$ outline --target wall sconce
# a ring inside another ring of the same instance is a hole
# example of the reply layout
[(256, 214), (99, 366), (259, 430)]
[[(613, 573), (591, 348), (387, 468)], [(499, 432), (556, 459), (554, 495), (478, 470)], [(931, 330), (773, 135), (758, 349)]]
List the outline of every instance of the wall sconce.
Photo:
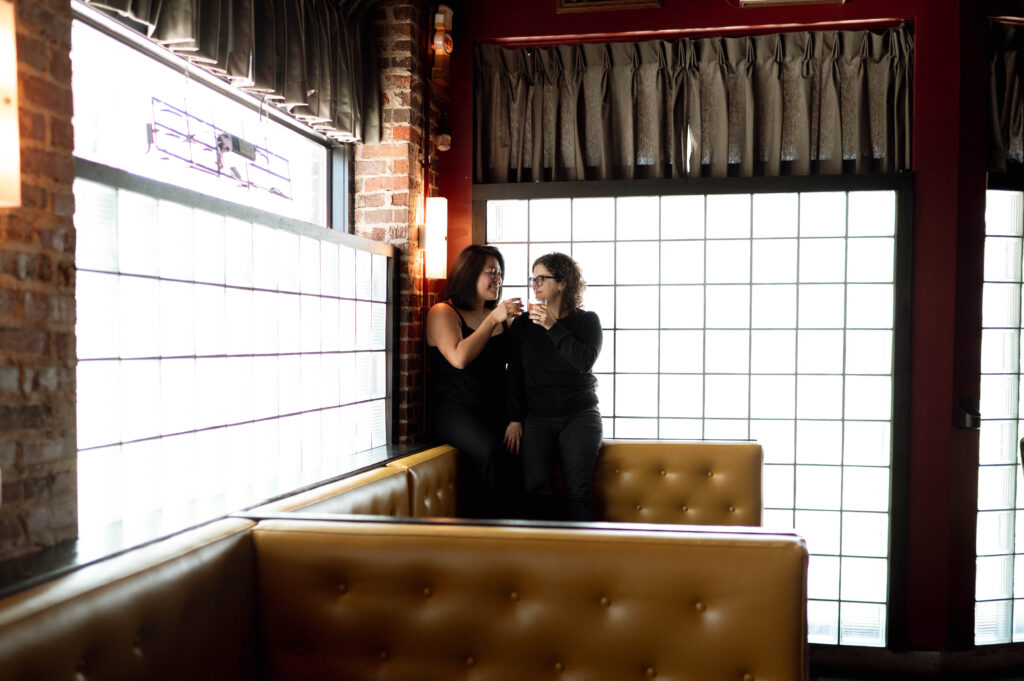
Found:
[(20, 142), (17, 94), (18, 89), (15, 20), (15, 9), (12, 0), (0, 0), (0, 207), (21, 206)]
[(426, 201), (426, 213), (425, 238), (423, 242), (423, 248), (426, 253), (426, 279), (444, 279), (447, 275), (447, 199), (440, 197), (428, 197)]

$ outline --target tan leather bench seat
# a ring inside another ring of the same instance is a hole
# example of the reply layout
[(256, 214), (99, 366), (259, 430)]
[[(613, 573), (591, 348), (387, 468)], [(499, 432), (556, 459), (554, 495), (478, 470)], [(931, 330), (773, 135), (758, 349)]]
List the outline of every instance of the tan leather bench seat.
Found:
[(307, 513), (382, 515), (396, 517), (407, 517), (411, 516), (409, 489), (406, 470), (383, 466), (292, 495), (255, 508), (249, 512), (255, 515), (299, 511)]
[(332, 678), (431, 681), (472, 678), (509, 680), (573, 678), (594, 681), (662, 678), (710, 681), (798, 681), (806, 676), (806, 549), (799, 537), (754, 531), (736, 532), (606, 529), (270, 520), (255, 528), (260, 610), (261, 647), (270, 679), (285, 681)]

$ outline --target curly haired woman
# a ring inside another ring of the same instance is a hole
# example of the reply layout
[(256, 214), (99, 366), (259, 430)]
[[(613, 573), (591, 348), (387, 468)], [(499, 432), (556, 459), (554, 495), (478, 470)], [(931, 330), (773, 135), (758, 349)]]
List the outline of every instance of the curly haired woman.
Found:
[[(549, 253), (534, 261), (530, 282), (536, 299), (543, 301), (515, 320), (510, 329), (509, 391), (510, 447), (519, 442), (529, 517), (541, 519), (591, 520), (594, 515), (591, 494), (592, 478), (602, 440), (602, 426), (592, 368), (601, 349), (603, 336), (600, 320), (594, 312), (581, 310), (582, 294), (585, 287), (578, 264), (569, 256), (561, 253)], [(564, 491), (556, 486), (556, 471), (561, 468)]]

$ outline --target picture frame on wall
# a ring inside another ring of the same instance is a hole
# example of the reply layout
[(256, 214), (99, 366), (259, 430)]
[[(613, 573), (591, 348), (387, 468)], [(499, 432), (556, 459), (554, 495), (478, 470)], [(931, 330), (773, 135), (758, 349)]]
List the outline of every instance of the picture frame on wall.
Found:
[(604, 10), (636, 9), (643, 8), (659, 8), (663, 6), (663, 0), (556, 0), (556, 13), (581, 12)]

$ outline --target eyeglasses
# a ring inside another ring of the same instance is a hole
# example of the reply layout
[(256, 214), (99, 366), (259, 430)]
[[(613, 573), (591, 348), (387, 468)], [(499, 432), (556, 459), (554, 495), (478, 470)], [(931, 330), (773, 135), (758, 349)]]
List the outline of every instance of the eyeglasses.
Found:
[(483, 270), (481, 274), (489, 276), (492, 279), (500, 279), (504, 276), (501, 270), (496, 268), (489, 269)]
[(531, 286), (536, 285), (535, 284), (543, 286), (547, 280), (561, 281), (557, 277), (550, 275), (536, 275), (538, 276), (528, 277), (528, 284)]

